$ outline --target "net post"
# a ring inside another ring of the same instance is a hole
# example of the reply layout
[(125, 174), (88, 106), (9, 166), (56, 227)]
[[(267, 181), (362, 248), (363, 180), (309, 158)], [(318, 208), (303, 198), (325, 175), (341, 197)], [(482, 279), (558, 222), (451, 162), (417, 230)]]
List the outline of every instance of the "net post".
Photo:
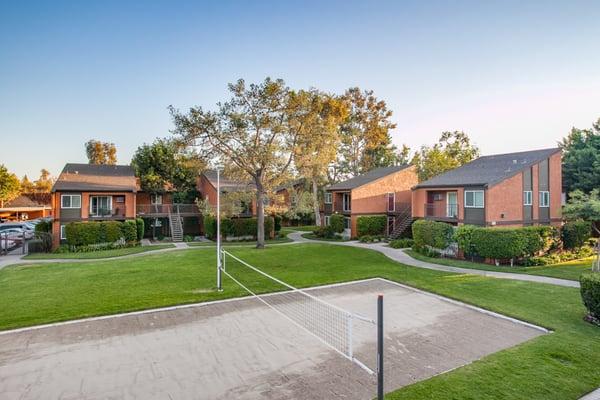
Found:
[(348, 318), (347, 330), (348, 350), (348, 355), (352, 360), (353, 358), (353, 319), (352, 314), (348, 314), (347, 318)]
[(377, 400), (384, 400), (384, 390), (383, 386), (384, 384), (383, 349), (383, 342), (384, 338), (383, 331), (383, 295), (379, 294), (377, 302)]
[(220, 226), (220, 173), (219, 168), (216, 168), (217, 176), (217, 219), (216, 217), (217, 231), (216, 233), (217, 239), (217, 290), (222, 292), (222, 284), (221, 263), (221, 259), (222, 253), (221, 255)]

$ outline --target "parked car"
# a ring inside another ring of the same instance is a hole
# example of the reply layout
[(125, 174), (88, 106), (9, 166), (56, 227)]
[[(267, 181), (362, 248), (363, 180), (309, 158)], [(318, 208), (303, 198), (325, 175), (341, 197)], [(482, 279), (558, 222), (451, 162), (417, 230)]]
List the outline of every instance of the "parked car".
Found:
[(12, 250), (17, 244), (15, 241), (11, 240), (5, 240), (2, 238), (0, 238), (0, 250), (4, 251), (7, 250)]
[(22, 240), (23, 238), (27, 240), (32, 239), (34, 235), (33, 231), (15, 227), (13, 228), (5, 229), (0, 231), (0, 237), (3, 239), (7, 238), (15, 241)]
[(0, 224), (0, 232), (1, 232), (7, 229), (19, 228), (25, 231), (31, 232), (32, 236), (35, 230), (35, 229), (26, 223), (22, 222), (8, 222), (10, 223), (6, 223)]

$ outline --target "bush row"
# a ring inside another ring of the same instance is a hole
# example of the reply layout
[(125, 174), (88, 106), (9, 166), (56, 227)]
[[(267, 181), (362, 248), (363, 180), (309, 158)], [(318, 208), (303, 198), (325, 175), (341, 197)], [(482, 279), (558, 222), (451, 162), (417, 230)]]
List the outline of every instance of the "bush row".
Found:
[(87, 222), (72, 222), (66, 225), (66, 241), (69, 247), (76, 247), (85, 246), (102, 243), (113, 243), (121, 240), (125, 242), (138, 242), (140, 229), (138, 220), (127, 220), (123, 222), (115, 221)]
[(390, 241), (389, 246), (396, 249), (405, 248), (409, 248), (413, 246), (414, 244), (414, 240), (409, 238), (403, 238), (401, 239), (397, 239)]
[(562, 227), (561, 232), (561, 237), (564, 248), (570, 250), (576, 249), (582, 247), (590, 237), (592, 233), (591, 229), (591, 224), (586, 221), (572, 221), (567, 223)]
[[(221, 237), (245, 237), (249, 236), (256, 239), (257, 235), (257, 218), (221, 218)], [(217, 225), (215, 216), (204, 216), (204, 223), (205, 237), (215, 240), (216, 238)], [(269, 238), (273, 236), (274, 230), (274, 218), (266, 215), (264, 222), (265, 238)]]
[(580, 280), (580, 291), (582, 298), (584, 304), (588, 310), (591, 317), (593, 317), (596, 321), (600, 319), (600, 273), (596, 272), (586, 272), (581, 275)]
[(357, 234), (360, 238), (365, 235), (375, 236), (380, 235), (384, 235), (386, 230), (387, 218), (385, 215), (376, 215), (372, 216), (359, 216), (357, 219)]
[(427, 220), (417, 220), (412, 225), (412, 229), (414, 245), (418, 250), (426, 247), (430, 247), (440, 249), (445, 249), (451, 244), (453, 237), (453, 227), (446, 223)]
[(380, 242), (384, 240), (386, 236), (382, 235), (364, 235), (359, 237), (359, 242), (363, 243), (367, 243)]

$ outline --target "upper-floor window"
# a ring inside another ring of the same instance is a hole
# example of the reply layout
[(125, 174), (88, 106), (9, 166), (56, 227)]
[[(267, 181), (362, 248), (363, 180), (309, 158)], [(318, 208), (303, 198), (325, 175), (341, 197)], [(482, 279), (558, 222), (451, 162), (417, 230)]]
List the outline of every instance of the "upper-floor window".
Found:
[(528, 206), (532, 205), (532, 191), (524, 191), (523, 194), (523, 205)]
[(162, 196), (161, 194), (151, 194), (151, 204), (155, 205), (162, 204), (163, 201)]
[(539, 194), (539, 206), (542, 207), (549, 207), (550, 194), (549, 191), (540, 191)]
[(343, 211), (351, 211), (351, 197), (350, 193), (343, 193), (343, 199), (342, 197), (343, 203)]
[(329, 226), (330, 224), (330, 216), (324, 216), (324, 222), (325, 226)]
[(484, 208), (484, 190), (472, 190), (470, 191), (465, 191), (465, 208)]
[(81, 208), (81, 195), (61, 195), (61, 208), (69, 209), (70, 208)]
[(330, 192), (326, 192), (325, 195), (324, 203), (327, 204), (332, 204), (332, 193)]
[(388, 193), (387, 196), (387, 208), (389, 212), (391, 212), (395, 211), (395, 193)]

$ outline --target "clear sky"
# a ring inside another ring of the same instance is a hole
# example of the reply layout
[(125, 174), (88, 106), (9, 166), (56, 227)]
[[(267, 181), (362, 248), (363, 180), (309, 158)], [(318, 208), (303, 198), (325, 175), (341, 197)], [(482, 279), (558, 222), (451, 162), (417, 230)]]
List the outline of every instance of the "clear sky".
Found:
[(327, 1), (156, 2), (146, 1), (0, 2), (0, 162), (18, 174), (36, 178), (43, 166), (57, 176), (65, 162), (85, 162), (84, 142), (92, 138), (116, 143), (120, 163), (129, 163), (136, 146), (167, 135), (172, 126), (166, 106), (171, 104), (181, 109), (196, 105), (212, 108), (216, 102), (227, 99), (226, 84), (241, 78), (256, 82), (268, 76), (284, 79), (294, 89), (314, 87), (339, 94), (352, 85), (372, 90), (392, 108), (397, 128), (393, 133), (394, 142), (414, 148), (435, 142), (443, 130), (465, 130), (485, 154), (551, 147), (573, 127), (589, 127), (600, 115), (600, 3), (596, 1), (514, 1), (383, 2)]

